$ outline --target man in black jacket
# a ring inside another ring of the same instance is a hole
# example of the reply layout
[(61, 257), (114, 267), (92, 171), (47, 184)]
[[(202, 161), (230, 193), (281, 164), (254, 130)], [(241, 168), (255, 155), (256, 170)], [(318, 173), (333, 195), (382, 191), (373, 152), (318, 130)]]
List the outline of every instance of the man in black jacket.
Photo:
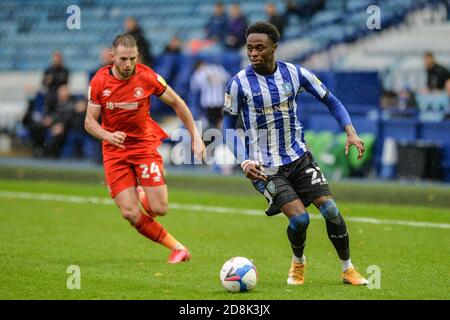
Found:
[(154, 60), (153, 56), (151, 52), (151, 47), (150, 42), (146, 39), (143, 31), (138, 24), (135, 18), (131, 17), (127, 17), (124, 22), (125, 32), (134, 37), (137, 43), (138, 51), (139, 53), (138, 58), (139, 62), (151, 67), (153, 64)]
[(50, 108), (55, 108), (57, 103), (57, 94), (59, 87), (68, 83), (69, 74), (69, 70), (64, 66), (63, 61), (63, 57), (60, 51), (55, 51), (52, 56), (52, 65), (48, 67), (45, 71), (42, 82), (45, 92), (45, 104)]
[(432, 52), (427, 51), (424, 55), (424, 60), (427, 73), (427, 86), (429, 90), (443, 90), (446, 80), (450, 78), (450, 74), (449, 70), (444, 67), (436, 62), (434, 56)]

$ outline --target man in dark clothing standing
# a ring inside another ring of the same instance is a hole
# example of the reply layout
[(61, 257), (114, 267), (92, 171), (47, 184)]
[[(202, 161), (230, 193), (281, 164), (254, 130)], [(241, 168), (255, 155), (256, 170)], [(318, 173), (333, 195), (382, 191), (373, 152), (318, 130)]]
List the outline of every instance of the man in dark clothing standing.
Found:
[(241, 11), (239, 4), (235, 3), (230, 6), (230, 17), (228, 23), (227, 33), (226, 40), (226, 47), (233, 49), (239, 49), (245, 44), (246, 40), (245, 36), (245, 32), (247, 28), (247, 20), (245, 16)]
[(223, 3), (217, 2), (214, 7), (214, 11), (212, 16), (208, 20), (204, 28), (205, 30), (207, 40), (208, 39), (214, 40), (224, 45), (227, 28), (228, 23), (228, 19), (227, 15), (225, 11), (225, 7)]
[(285, 23), (283, 17), (279, 13), (275, 4), (268, 2), (265, 7), (265, 11), (267, 16), (267, 22), (268, 22), (275, 26), (278, 30), (282, 39), (284, 28)]
[(45, 103), (49, 109), (54, 108), (57, 103), (57, 94), (59, 87), (63, 85), (68, 83), (69, 74), (69, 70), (63, 65), (63, 57), (60, 51), (55, 51), (52, 56), (52, 65), (46, 69), (43, 78), (43, 84), (45, 91)]
[(138, 58), (139, 62), (151, 67), (153, 64), (154, 60), (153, 56), (151, 52), (151, 47), (150, 42), (146, 39), (143, 31), (138, 24), (135, 18), (131, 17), (127, 17), (124, 22), (125, 32), (130, 35), (134, 37), (137, 43), (138, 51), (139, 53)]
[(450, 78), (450, 74), (449, 70), (442, 66), (436, 63), (433, 53), (428, 51), (424, 55), (424, 61), (427, 73), (427, 86), (429, 90), (443, 90), (446, 80)]

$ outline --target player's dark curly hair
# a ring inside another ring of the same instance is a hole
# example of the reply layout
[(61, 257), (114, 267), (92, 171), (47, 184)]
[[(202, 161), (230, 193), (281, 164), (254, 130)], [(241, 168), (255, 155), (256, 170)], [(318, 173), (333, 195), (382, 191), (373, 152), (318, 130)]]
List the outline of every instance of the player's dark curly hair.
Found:
[(279, 37), (280, 39), (280, 34), (278, 30), (273, 24), (266, 22), (265, 22), (260, 21), (253, 24), (247, 28), (246, 33), (246, 37), (253, 33), (260, 33), (267, 34), (270, 39), (275, 43), (278, 43)]

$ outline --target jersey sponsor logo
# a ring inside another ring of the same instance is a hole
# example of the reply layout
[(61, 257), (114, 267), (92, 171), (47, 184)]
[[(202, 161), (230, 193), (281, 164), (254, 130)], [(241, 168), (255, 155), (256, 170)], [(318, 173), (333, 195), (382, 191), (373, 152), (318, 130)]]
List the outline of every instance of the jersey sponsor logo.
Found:
[(116, 108), (124, 109), (129, 110), (134, 110), (138, 108), (139, 103), (137, 102), (107, 102), (106, 105), (106, 109), (112, 110)]
[(143, 88), (141, 87), (136, 87), (134, 90), (134, 96), (137, 98), (141, 98), (143, 96), (144, 92)]
[(273, 114), (279, 112), (287, 112), (292, 109), (293, 109), (293, 102), (288, 100), (284, 101), (279, 104), (263, 107), (265, 108), (257, 108), (255, 109), (257, 114), (260, 115), (266, 115)]
[(111, 95), (111, 90), (107, 89), (105, 89), (104, 91), (103, 89), (102, 95), (105, 97), (107, 97)]

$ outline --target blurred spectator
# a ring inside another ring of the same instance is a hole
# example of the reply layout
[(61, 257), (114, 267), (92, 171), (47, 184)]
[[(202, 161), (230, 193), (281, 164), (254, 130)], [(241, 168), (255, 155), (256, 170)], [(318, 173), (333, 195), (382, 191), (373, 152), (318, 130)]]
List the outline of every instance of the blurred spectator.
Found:
[(449, 98), (449, 106), (450, 104), (450, 79), (447, 79), (445, 83), (445, 90)]
[(216, 41), (223, 44), (225, 40), (226, 32), (227, 31), (228, 19), (225, 10), (224, 4), (217, 2), (214, 7), (214, 11), (212, 16), (209, 19), (205, 26), (206, 38)]
[(176, 36), (173, 36), (168, 43), (165, 48), (163, 54), (159, 57), (158, 62), (159, 62), (157, 70), (165, 79), (169, 83), (173, 83), (182, 67), (182, 61), (181, 57), (182, 49), (182, 42), (180, 38)]
[(266, 4), (265, 9), (265, 10), (268, 20), (266, 20), (277, 28), (279, 32), (281, 37), (283, 36), (285, 20), (281, 14), (279, 14), (277, 8), (273, 3), (270, 2)]
[(405, 111), (410, 110), (414, 110), (418, 108), (417, 102), (416, 100), (416, 96), (415, 92), (408, 88), (398, 92), (398, 106), (399, 110)]
[(174, 53), (176, 54), (181, 53), (182, 49), (182, 43), (181, 39), (177, 36), (173, 36), (170, 40), (169, 42), (166, 46), (164, 50), (164, 53)]
[(95, 139), (86, 132), (84, 128), (84, 123), (87, 106), (87, 100), (81, 99), (75, 103), (74, 108), (71, 112), (70, 117), (66, 124), (67, 126), (67, 132), (65, 142), (62, 149), (61, 156), (63, 158), (82, 158), (97, 162), (101, 161), (101, 146), (98, 140)]
[(382, 109), (382, 110), (386, 110), (393, 109), (398, 107), (399, 102), (397, 94), (393, 91), (386, 90), (381, 93), (380, 100), (380, 105)]
[(447, 110), (445, 117), (446, 119), (450, 119), (450, 79), (448, 79), (445, 83), (445, 91), (448, 99), (448, 103)]
[(427, 74), (427, 87), (429, 91), (436, 90), (444, 90), (444, 85), (447, 79), (450, 79), (450, 72), (444, 67), (436, 63), (433, 53), (428, 51), (424, 55), (424, 63), (426, 68)]
[(60, 86), (68, 83), (69, 74), (69, 70), (64, 66), (63, 61), (63, 57), (60, 51), (55, 51), (52, 56), (52, 62), (51, 66), (46, 69), (44, 73), (43, 80), (43, 84), (45, 92), (45, 104), (51, 108), (53, 108), (57, 102), (57, 92)]
[(324, 9), (326, 1), (324, 0), (311, 0), (303, 2), (296, 0), (286, 0), (286, 7), (285, 18), (288, 19), (289, 15), (295, 15), (302, 19), (310, 19), (320, 10)]
[(31, 101), (27, 112), (23, 120), (23, 125), (28, 131), (33, 150), (34, 157), (58, 157), (65, 139), (66, 127), (69, 120), (74, 109), (75, 100), (71, 95), (67, 84), (59, 86), (57, 93), (57, 99), (55, 105), (47, 105), (41, 100), (44, 100), (42, 95), (39, 92), (33, 102)]
[(90, 82), (98, 70), (103, 67), (107, 65), (112, 64), (111, 49), (109, 48), (104, 48), (101, 50), (100, 59), (100, 65), (93, 70), (89, 72), (89, 82)]
[(234, 49), (238, 49), (243, 46), (246, 42), (245, 34), (247, 27), (247, 20), (241, 11), (239, 4), (235, 3), (230, 6), (230, 17), (228, 21), (227, 36), (226, 34), (225, 45), (226, 47)]
[(419, 111), (416, 98), (416, 94), (411, 90), (407, 88), (398, 92), (390, 91), (386, 90), (382, 92), (380, 99), (380, 103), (384, 116), (389, 118), (392, 117), (405, 117), (416, 116)]
[(192, 94), (200, 93), (200, 99), (199, 103), (200, 107), (200, 114), (208, 120), (208, 128), (221, 128), (223, 116), (222, 112), (224, 101), (224, 92), (230, 76), (221, 65), (216, 64), (206, 63), (205, 61), (199, 60), (195, 66), (195, 70), (191, 77), (190, 84)]
[(125, 32), (133, 36), (137, 43), (139, 55), (138, 56), (138, 62), (152, 67), (154, 60), (153, 56), (151, 52), (151, 47), (150, 43), (146, 38), (142, 30), (134, 17), (127, 17), (124, 22)]
[(444, 4), (446, 9), (447, 17), (447, 21), (450, 21), (450, 0), (444, 0)]
[(48, 129), (45, 135), (44, 151), (43, 156), (46, 157), (52, 157), (56, 158), (60, 156), (66, 134), (66, 130), (68, 123), (71, 119), (75, 105), (76, 99), (71, 95), (67, 85), (63, 85), (58, 89), (57, 96), (57, 103), (55, 109), (47, 109), (47, 112), (42, 122), (43, 129)]
[(28, 103), (28, 107), (23, 119), (22, 124), (25, 129), (23, 136), (24, 139), (29, 139), (32, 148), (33, 156), (38, 157), (42, 156), (43, 152), (44, 138), (44, 129), (42, 129), (42, 121), (45, 115), (45, 96), (42, 92), (38, 92), (33, 99), (29, 99)]

